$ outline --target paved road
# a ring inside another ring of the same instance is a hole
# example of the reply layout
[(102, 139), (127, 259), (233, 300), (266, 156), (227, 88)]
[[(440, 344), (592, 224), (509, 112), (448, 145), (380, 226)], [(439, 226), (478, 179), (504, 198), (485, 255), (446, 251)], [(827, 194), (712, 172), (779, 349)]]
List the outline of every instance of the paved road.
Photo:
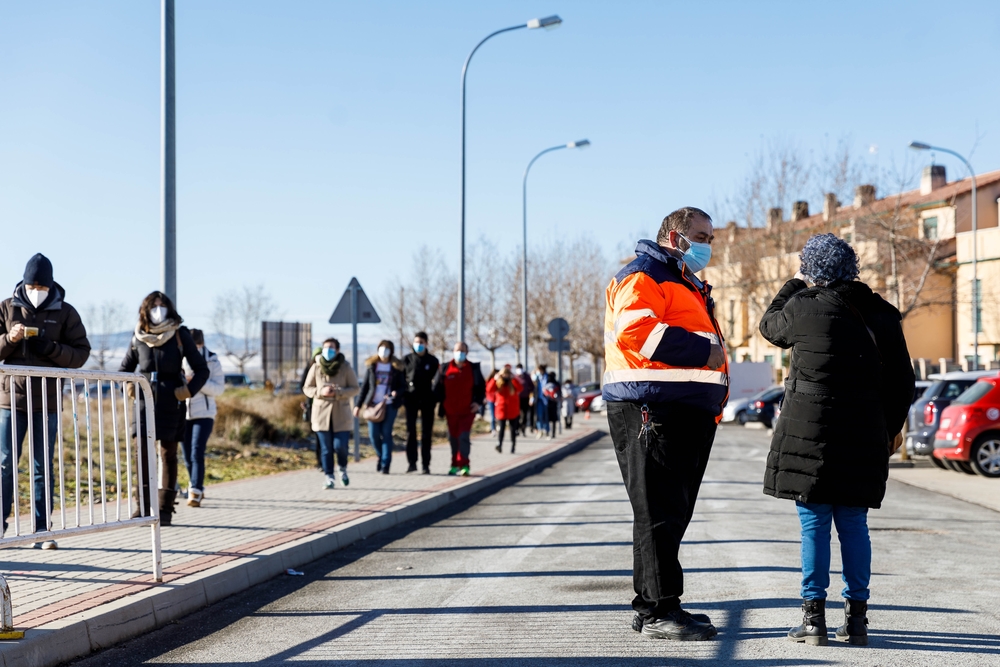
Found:
[[(644, 638), (629, 630), (631, 587), (631, 515), (608, 438), (498, 493), (384, 534), (308, 566), (304, 577), (282, 577), (150, 635), (76, 663), (81, 666), (157, 664), (268, 665), (463, 666), (606, 665), (1000, 665), (1000, 589), (996, 580), (1000, 526), (997, 512), (891, 481), (886, 507), (871, 517), (875, 555), (871, 617), (872, 648), (859, 648), (832, 641), (830, 647), (807, 647), (786, 641), (782, 635), (797, 620), (798, 566), (797, 522), (792, 504), (762, 496), (760, 488), (767, 435), (731, 426), (721, 430), (682, 557), (688, 571), (686, 608), (710, 614), (721, 630), (715, 642), (679, 643)], [(831, 600), (839, 603), (839, 586), (832, 587)]]

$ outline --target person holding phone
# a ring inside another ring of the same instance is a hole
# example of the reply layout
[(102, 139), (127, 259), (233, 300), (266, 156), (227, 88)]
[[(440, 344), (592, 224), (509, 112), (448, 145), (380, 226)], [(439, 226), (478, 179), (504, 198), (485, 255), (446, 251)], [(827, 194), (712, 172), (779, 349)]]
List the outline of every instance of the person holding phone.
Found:
[(347, 471), (348, 459), (348, 445), (353, 427), (352, 400), (359, 392), (358, 381), (354, 371), (340, 350), (339, 340), (330, 338), (323, 342), (321, 353), (315, 357), (315, 362), (309, 369), (302, 392), (313, 401), (311, 416), (311, 425), (320, 442), (321, 466), (326, 477), (324, 488), (334, 490), (336, 482), (334, 464), (334, 454), (340, 471), (340, 482), (346, 488), (350, 482)]

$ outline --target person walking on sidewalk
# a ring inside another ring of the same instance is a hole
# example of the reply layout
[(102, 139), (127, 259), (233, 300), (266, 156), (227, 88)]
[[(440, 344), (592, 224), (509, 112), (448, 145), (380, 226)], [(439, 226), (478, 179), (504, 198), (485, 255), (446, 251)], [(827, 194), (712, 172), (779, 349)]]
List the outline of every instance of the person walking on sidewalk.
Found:
[(515, 376), (521, 385), (520, 397), (520, 433), (525, 436), (529, 430), (534, 430), (533, 415), (533, 396), (535, 388), (534, 383), (531, 378), (530, 374), (526, 372), (522, 364), (519, 363), (515, 368)]
[(564, 381), (562, 389), (562, 411), (561, 411), (564, 427), (568, 429), (572, 428), (573, 418), (575, 411), (575, 401), (576, 397), (573, 385), (571, 381), (568, 379)]
[(487, 385), (485, 397), (486, 402), (485, 407), (489, 415), (490, 427), (490, 434), (496, 433), (497, 426), (497, 422), (495, 400), (495, 395), (490, 389), (490, 381), (496, 376), (498, 371), (496, 369), (492, 369), (486, 379)]
[(680, 640), (709, 640), (718, 633), (706, 615), (692, 615), (682, 609), (683, 571), (678, 556), (680, 544), (692, 515), (719, 421), (728, 393), (728, 366), (709, 285), (695, 275), (709, 263), (714, 236), (711, 218), (701, 209), (686, 207), (670, 213), (663, 221), (656, 240), (639, 240), (635, 259), (615, 275), (606, 292), (604, 398), (615, 451), (634, 514), (633, 545), (634, 616), (632, 627), (647, 637)]
[(764, 494), (795, 501), (801, 525), (803, 624), (788, 631), (789, 639), (814, 645), (828, 644), (825, 605), (829, 583), (831, 523), (837, 526), (843, 563), (845, 623), (836, 630), (836, 636), (857, 645), (867, 645), (867, 615), (872, 554), (867, 522), (868, 509), (879, 509), (885, 493), (889, 459), (908, 413), (914, 387), (914, 376), (898, 310), (858, 280), (858, 258), (849, 244), (831, 233), (810, 237), (800, 254), (801, 271), (782, 287), (760, 321), (760, 333), (772, 344), (791, 351), (791, 371), (785, 383), (784, 404), (774, 429), (764, 482)]
[(558, 433), (560, 416), (562, 404), (562, 392), (556, 376), (556, 372), (549, 372), (543, 390), (543, 397), (545, 405), (546, 417), (546, 429), (549, 434), (549, 439), (555, 439)]
[(534, 418), (536, 438), (541, 439), (543, 436), (548, 434), (548, 420), (547, 403), (544, 396), (544, 387), (548, 381), (547, 367), (541, 363), (537, 368), (533, 376), (533, 381), (535, 390), (533, 396)]
[(482, 405), (485, 398), (485, 381), (482, 375), (479, 364), (467, 361), (468, 347), (464, 342), (457, 342), (453, 349), (453, 360), (441, 366), (434, 380), (433, 387), (435, 398), (439, 405), (439, 416), (446, 417), (452, 454), (452, 460), (449, 475), (469, 476), (470, 472), (471, 431), (474, 420)]
[[(212, 432), (217, 411), (215, 396), (222, 394), (225, 388), (223, 367), (217, 355), (206, 347), (202, 330), (192, 328), (191, 337), (209, 369), (209, 378), (198, 393), (187, 400), (187, 418), (184, 439), (182, 445), (184, 459), (190, 480), (188, 494), (187, 505), (191, 507), (200, 507), (204, 497), (205, 451)], [(193, 371), (186, 374), (189, 383), (194, 379)]]
[[(159, 443), (160, 473), (158, 495), (161, 526), (171, 526), (177, 492), (177, 444), (185, 437), (185, 401), (201, 391), (210, 378), (210, 369), (169, 297), (161, 292), (155, 291), (146, 296), (139, 307), (138, 321), (128, 349), (119, 370), (128, 373), (137, 371), (146, 376), (152, 389), (154, 404), (155, 434)], [(156, 464), (147, 460), (144, 447), (146, 435), (145, 412), (145, 393), (140, 399), (139, 459), (143, 491), (142, 516), (149, 515), (150, 490), (147, 486), (148, 466)], [(190, 379), (184, 374), (183, 363), (185, 359), (192, 372)], [(134, 385), (129, 383), (129, 390), (134, 394)]]
[[(71, 369), (80, 368), (87, 362), (91, 348), (84, 326), (76, 309), (65, 301), (65, 290), (54, 281), (52, 263), (39, 252), (27, 262), (22, 281), (15, 286), (13, 295), (0, 303), (0, 360), (6, 365)], [(29, 444), (32, 476), (31, 487), (35, 503), (34, 532), (48, 531), (54, 490), (55, 470), (52, 466), (58, 431), (57, 392), (62, 383), (52, 379), (33, 378), (32, 383), (32, 439)], [(0, 485), (3, 501), (3, 530), (6, 531), (14, 499), (18, 494), (13, 488), (11, 467), (18, 465), (29, 422), (26, 378), (22, 377), (0, 383)], [(58, 546), (54, 540), (35, 543), (35, 548), (54, 549)], [(48, 489), (45, 484), (46, 461), (50, 472)], [(13, 426), (16, 420), (16, 438)], [(43, 407), (43, 394), (47, 402)]]
[(340, 351), (339, 341), (332, 337), (323, 342), (322, 350), (309, 369), (303, 389), (304, 394), (313, 400), (311, 412), (311, 425), (320, 442), (322, 468), (326, 478), (325, 489), (335, 489), (334, 454), (339, 467), (341, 484), (346, 488), (350, 482), (347, 471), (348, 457), (348, 445), (353, 427), (352, 401), (359, 392), (359, 385), (353, 369)]
[(415, 335), (413, 343), (413, 351), (404, 356), (403, 363), (405, 374), (405, 391), (403, 399), (406, 413), (408, 473), (416, 471), (418, 459), (417, 436), (418, 418), (420, 425), (420, 458), (423, 474), (429, 474), (434, 421), (434, 411), (435, 403), (432, 384), (440, 365), (438, 359), (427, 350), (428, 338), (426, 333), (422, 331)]
[(498, 426), (498, 442), (496, 450), (502, 452), (506, 428), (509, 424), (511, 436), (511, 454), (515, 453), (517, 436), (519, 428), (520, 416), (520, 396), (522, 388), (519, 380), (512, 372), (510, 365), (505, 365), (502, 370), (487, 381), (486, 390), (488, 396), (491, 392), (494, 396), (496, 417)]
[(394, 344), (388, 340), (381, 340), (378, 346), (376, 354), (366, 360), (366, 369), (365, 378), (360, 390), (358, 402), (354, 410), (354, 416), (363, 416), (367, 421), (369, 437), (378, 458), (377, 471), (389, 475), (394, 443), (392, 430), (405, 387), (405, 374), (402, 362), (394, 356)]

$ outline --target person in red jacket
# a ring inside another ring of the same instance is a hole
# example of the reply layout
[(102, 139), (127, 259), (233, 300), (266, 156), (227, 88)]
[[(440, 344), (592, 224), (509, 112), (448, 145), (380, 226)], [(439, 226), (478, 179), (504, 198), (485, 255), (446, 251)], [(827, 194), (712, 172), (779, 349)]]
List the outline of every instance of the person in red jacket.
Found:
[(506, 425), (509, 424), (511, 433), (511, 453), (515, 452), (518, 429), (520, 418), (520, 393), (522, 389), (521, 383), (513, 374), (509, 364), (486, 383), (486, 394), (494, 396), (495, 412), (498, 427), (499, 441), (496, 447), (497, 452), (502, 452)]
[(457, 342), (453, 349), (454, 360), (440, 367), (435, 378), (432, 389), (439, 406), (439, 416), (446, 417), (449, 433), (449, 439), (452, 451), (452, 465), (448, 475), (468, 476), (470, 472), (471, 429), (475, 418), (485, 398), (485, 382), (478, 363), (469, 362), (467, 358), (468, 348), (464, 342)]

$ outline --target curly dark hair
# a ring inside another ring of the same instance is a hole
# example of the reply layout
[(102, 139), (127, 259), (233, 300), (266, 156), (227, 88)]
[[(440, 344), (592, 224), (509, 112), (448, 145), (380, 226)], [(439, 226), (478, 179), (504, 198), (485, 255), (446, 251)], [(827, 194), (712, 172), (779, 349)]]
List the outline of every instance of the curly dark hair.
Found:
[(167, 310), (166, 320), (173, 320), (179, 325), (183, 322), (183, 318), (178, 314), (172, 301), (169, 297), (162, 292), (158, 291), (154, 291), (147, 295), (140, 304), (138, 319), (141, 331), (149, 331), (151, 326), (149, 319), (149, 313), (158, 298)]

